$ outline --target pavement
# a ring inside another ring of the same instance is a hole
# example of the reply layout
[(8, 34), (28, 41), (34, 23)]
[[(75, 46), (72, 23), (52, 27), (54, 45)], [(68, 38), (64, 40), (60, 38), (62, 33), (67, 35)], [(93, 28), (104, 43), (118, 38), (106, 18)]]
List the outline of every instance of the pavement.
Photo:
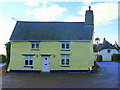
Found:
[(120, 83), (118, 81), (118, 65), (120, 65), (120, 63), (114, 62), (97, 62), (97, 63), (99, 66), (99, 71), (97, 73), (85, 72), (61, 72), (43, 73), (39, 73), (41, 74), (35, 73), (5, 73), (2, 77), (2, 88), (119, 88)]

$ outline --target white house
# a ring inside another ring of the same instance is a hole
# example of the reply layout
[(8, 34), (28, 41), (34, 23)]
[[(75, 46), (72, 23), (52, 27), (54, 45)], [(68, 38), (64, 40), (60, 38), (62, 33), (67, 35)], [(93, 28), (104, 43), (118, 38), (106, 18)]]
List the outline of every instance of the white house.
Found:
[(110, 44), (107, 40), (106, 41), (104, 37), (103, 44), (99, 44), (96, 49), (97, 53), (100, 55), (102, 55), (102, 61), (111, 61), (112, 59), (112, 55), (114, 54), (118, 54), (120, 52), (120, 48), (117, 44), (116, 42), (115, 45)]

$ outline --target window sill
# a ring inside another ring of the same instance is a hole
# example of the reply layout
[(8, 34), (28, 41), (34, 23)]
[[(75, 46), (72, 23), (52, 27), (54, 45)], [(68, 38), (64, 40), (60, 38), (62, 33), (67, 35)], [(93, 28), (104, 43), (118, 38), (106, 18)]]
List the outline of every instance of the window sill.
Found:
[(23, 66), (25, 67), (29, 67), (33, 68), (33, 66)]
[(70, 51), (70, 49), (61, 49), (61, 51)]
[(39, 49), (30, 49), (33, 50), (41, 50)]
[(70, 67), (70, 65), (61, 65), (61, 67)]

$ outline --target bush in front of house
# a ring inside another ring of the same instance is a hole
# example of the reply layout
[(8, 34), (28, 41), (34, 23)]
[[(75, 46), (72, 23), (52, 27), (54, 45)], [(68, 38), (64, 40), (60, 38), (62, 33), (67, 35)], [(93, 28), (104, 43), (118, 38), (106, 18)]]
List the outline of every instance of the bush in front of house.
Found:
[(92, 67), (92, 71), (90, 72), (98, 72), (98, 70), (99, 66), (97, 64), (95, 60), (94, 62), (94, 66)]
[(96, 61), (98, 62), (102, 62), (102, 55), (97, 55), (96, 58), (97, 56)]
[(112, 57), (112, 61), (115, 62), (120, 62), (120, 54), (113, 54)]

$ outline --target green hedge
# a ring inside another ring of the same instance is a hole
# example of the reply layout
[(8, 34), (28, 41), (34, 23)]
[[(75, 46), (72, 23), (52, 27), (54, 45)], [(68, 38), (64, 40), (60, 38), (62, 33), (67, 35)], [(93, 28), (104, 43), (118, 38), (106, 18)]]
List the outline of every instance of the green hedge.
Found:
[(113, 54), (112, 57), (112, 61), (119, 62), (120, 62), (120, 54)]

